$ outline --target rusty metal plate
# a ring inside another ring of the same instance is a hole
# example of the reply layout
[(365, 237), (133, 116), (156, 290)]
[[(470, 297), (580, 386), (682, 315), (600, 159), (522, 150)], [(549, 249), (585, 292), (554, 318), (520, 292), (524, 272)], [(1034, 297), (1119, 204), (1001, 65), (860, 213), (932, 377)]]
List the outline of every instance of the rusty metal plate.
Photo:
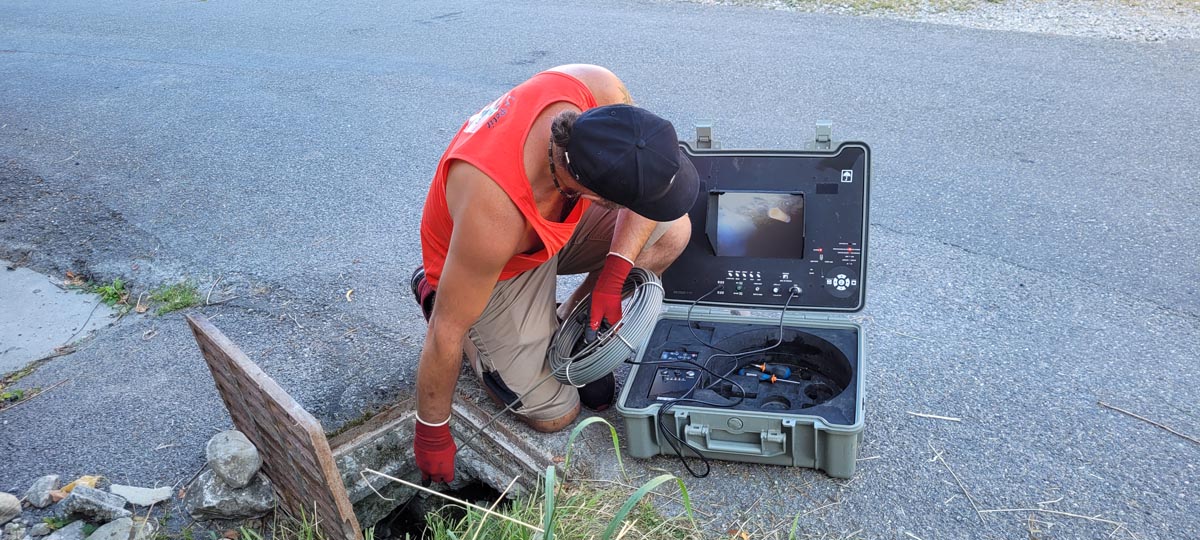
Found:
[(361, 531), (320, 423), (271, 379), (222, 333), (202, 316), (190, 314), (187, 319), (200, 349), (212, 373), (216, 386), (235, 425), (258, 449), (263, 459), (263, 471), (273, 483), (282, 506), (295, 516), (305, 515), (316, 518), (318, 526), (329, 539), (361, 539)]

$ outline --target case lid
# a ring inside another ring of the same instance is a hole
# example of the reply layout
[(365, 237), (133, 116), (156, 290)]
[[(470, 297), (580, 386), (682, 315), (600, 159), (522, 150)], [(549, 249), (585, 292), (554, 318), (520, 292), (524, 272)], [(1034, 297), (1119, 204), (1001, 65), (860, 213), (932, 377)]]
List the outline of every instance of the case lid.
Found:
[(662, 276), (667, 302), (736, 307), (784, 307), (812, 311), (860, 311), (865, 301), (870, 165), (869, 146), (860, 142), (830, 143), (828, 125), (818, 126), (817, 143), (807, 150), (731, 150), (711, 148), (711, 126), (698, 127), (697, 147), (680, 142), (700, 175), (701, 191), (691, 212), (692, 234), (688, 246)]

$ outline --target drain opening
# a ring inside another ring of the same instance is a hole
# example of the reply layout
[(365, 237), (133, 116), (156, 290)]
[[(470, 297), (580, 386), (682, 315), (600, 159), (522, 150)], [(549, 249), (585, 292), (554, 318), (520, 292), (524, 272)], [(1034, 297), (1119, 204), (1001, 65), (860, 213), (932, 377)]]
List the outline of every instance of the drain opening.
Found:
[[(431, 495), (414, 495), (411, 499), (394, 510), (375, 525), (375, 539), (380, 540), (409, 540), (423, 539), (428, 540), (433, 538), (426, 530), (428, 513), (436, 512), (452, 523), (463, 518), (467, 514), (465, 509), (442, 498)], [(487, 508), (500, 497), (501, 492), (484, 482), (474, 479), (460, 488), (449, 490), (436, 490), (442, 493)], [(511, 502), (506, 499), (497, 506), (497, 511), (503, 511)]]

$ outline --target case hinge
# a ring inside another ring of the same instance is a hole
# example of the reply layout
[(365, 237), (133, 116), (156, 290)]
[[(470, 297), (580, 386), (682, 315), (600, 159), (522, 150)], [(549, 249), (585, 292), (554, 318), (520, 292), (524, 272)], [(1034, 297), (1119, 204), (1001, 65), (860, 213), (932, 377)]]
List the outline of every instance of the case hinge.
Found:
[(827, 150), (832, 148), (833, 143), (832, 138), (832, 122), (828, 121), (821, 121), (816, 124), (815, 131), (815, 139), (806, 146), (810, 149)]
[(712, 131), (713, 123), (709, 120), (695, 123), (696, 137), (696, 149), (715, 149), (719, 148), (719, 144), (712, 136)]

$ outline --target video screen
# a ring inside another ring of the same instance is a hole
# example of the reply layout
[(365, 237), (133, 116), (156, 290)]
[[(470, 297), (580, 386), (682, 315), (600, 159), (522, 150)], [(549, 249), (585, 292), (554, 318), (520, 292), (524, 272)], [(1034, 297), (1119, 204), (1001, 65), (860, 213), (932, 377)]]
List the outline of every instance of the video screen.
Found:
[(717, 195), (716, 255), (724, 257), (748, 257), (800, 259), (804, 257), (804, 198), (802, 194), (747, 192), (725, 192)]

